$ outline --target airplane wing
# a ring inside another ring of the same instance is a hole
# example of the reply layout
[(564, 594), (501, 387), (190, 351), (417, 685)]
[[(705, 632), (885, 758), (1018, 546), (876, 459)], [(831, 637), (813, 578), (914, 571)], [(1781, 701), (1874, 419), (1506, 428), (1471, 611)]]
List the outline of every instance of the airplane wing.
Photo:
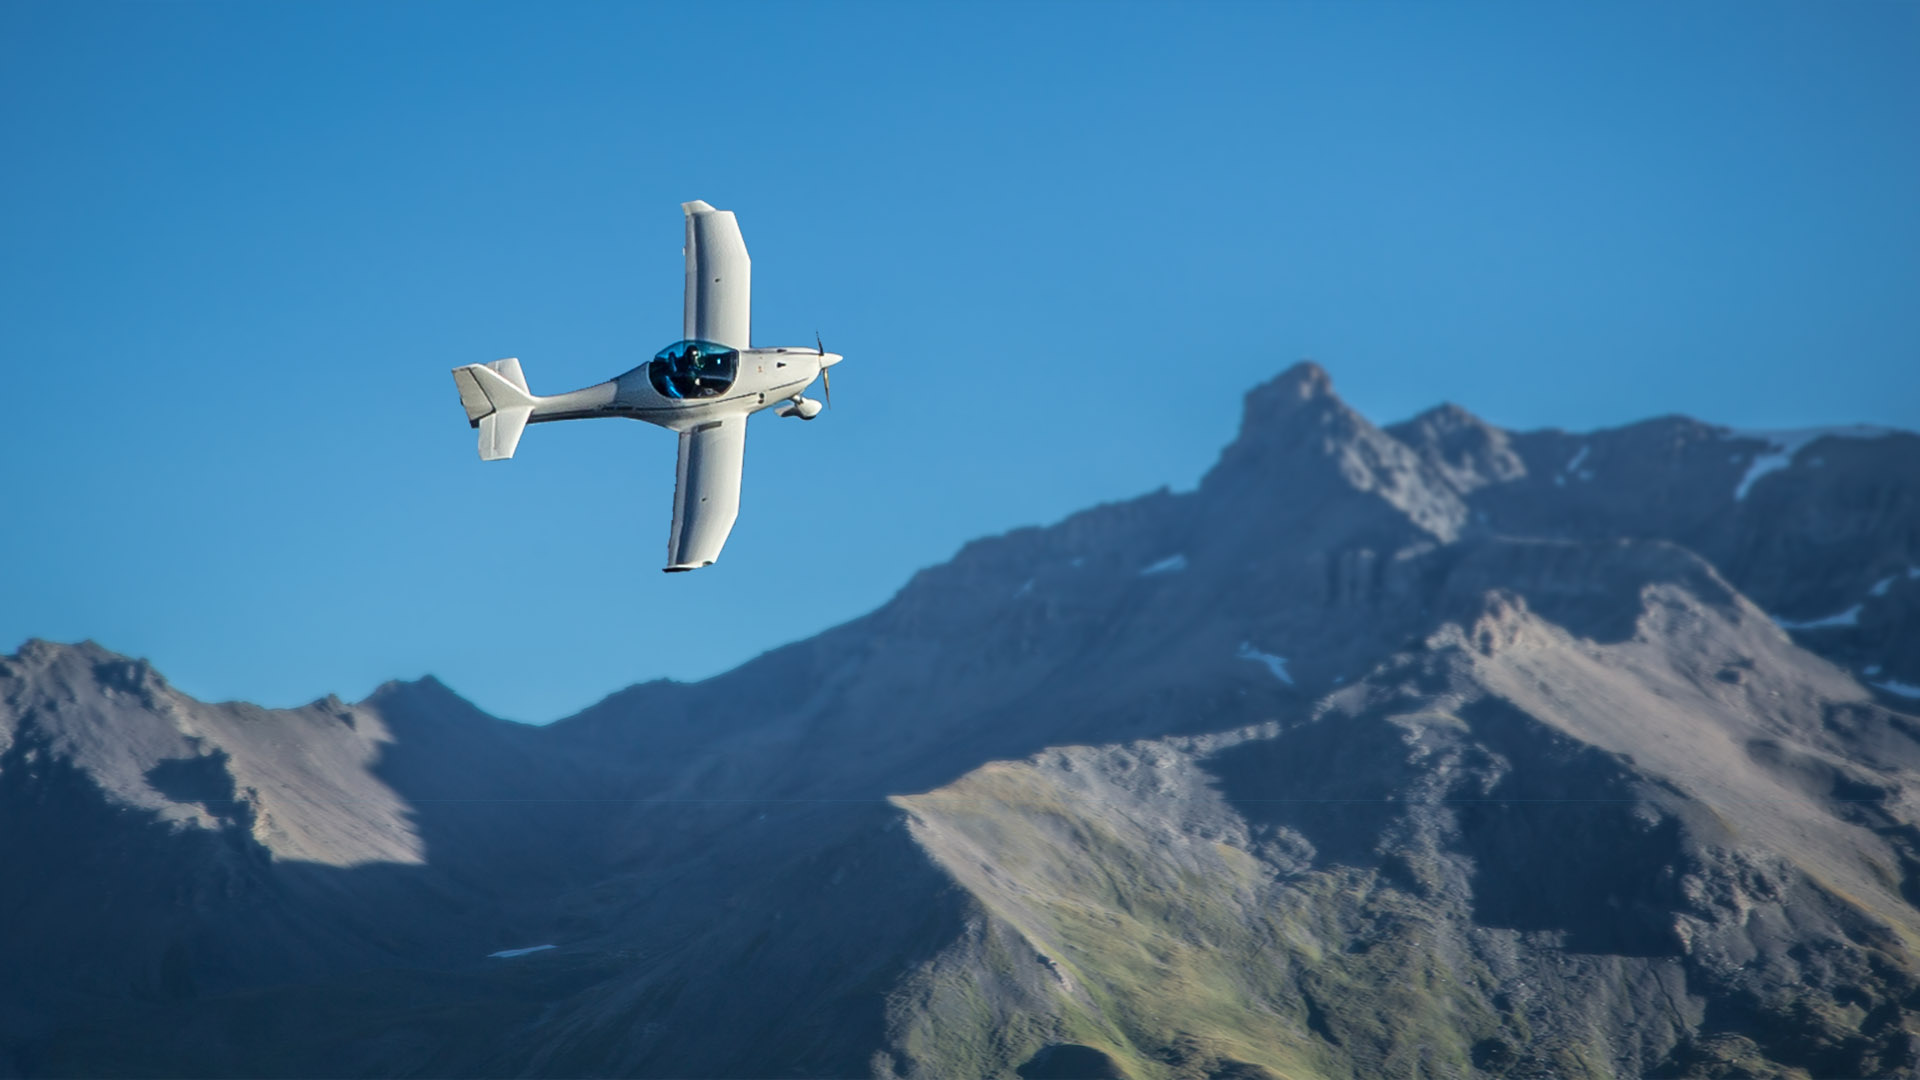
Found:
[(666, 572), (687, 571), (712, 564), (718, 557), (736, 519), (738, 511), (747, 416), (742, 413), (706, 423), (680, 434), (675, 495)]
[(750, 347), (750, 313), (751, 273), (750, 260), (733, 211), (718, 211), (704, 201), (697, 200), (682, 205), (686, 216), (684, 338), (709, 341), (744, 350)]

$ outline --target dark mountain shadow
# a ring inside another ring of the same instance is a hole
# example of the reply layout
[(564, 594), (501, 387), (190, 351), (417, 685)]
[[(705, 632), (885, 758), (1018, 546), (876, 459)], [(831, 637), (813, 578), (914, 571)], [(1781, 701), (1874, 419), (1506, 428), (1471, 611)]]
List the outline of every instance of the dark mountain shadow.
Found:
[[(339, 866), (277, 859), (254, 836), (254, 806), (234, 785), (226, 752), (159, 761), (144, 777), (178, 812), (121, 805), (24, 717), (0, 762), (0, 821), (35, 825), (0, 830), (0, 913), (28, 931), (0, 939), (0, 969), (20, 974), (0, 990), (0, 1061), (22, 1075), (278, 1076), (600, 1074), (687, 1076), (725, 1065), (731, 1075), (857, 1075), (884, 1036), (886, 997), (901, 974), (959, 934), (962, 898), (898, 827), (899, 812), (881, 801), (803, 801), (747, 816), (738, 804), (661, 803), (638, 819), (614, 813), (650, 796), (616, 765), (533, 744), (537, 731), (495, 720), (431, 682), (388, 686), (370, 702), (394, 735), (371, 768), (408, 806), (426, 861)], [(610, 838), (634, 819), (680, 839), (668, 860), (609, 867)], [(585, 1035), (555, 1048), (521, 1034), (558, 1009)], [(487, 953), (550, 943), (558, 948), (499, 960)]]
[(430, 677), (415, 682), (387, 684), (368, 699), (393, 735), (369, 769), (410, 807), (412, 830), (422, 843), (426, 861), (476, 914), (515, 928), (497, 939), (503, 949), (526, 943), (517, 939), (549, 931), (540, 921), (558, 897), (595, 879), (607, 832), (609, 807), (623, 805), (638, 793), (626, 782), (630, 776), (612, 760), (570, 753), (542, 738), (542, 729), (493, 718)]
[[(371, 863), (346, 867), (278, 860), (253, 837), (254, 807), (237, 795), (226, 752), (163, 760), (144, 773), (153, 790), (187, 808), (204, 809), (213, 820), (124, 805), (65, 757), (29, 713), (16, 726), (0, 764), (0, 915), (12, 929), (0, 943), (0, 1056), (23, 1075), (275, 1076), (424, 1074), (467, 1075), (480, 1069), (515, 1023), (531, 1022), (551, 998), (528, 999), (523, 973), (484, 959), (497, 936), (523, 946), (533, 921), (516, 931), (491, 894), (424, 864)], [(470, 837), (471, 826), (445, 820), (463, 804), (424, 802), (415, 819), (428, 836)], [(393, 1045), (396, 1032), (431, 1031), (436, 1055), (414, 1060)]]
[(650, 936), (662, 953), (660, 963), (638, 966), (608, 985), (605, 998), (580, 1014), (610, 1046), (591, 1055), (571, 1054), (546, 1072), (655, 1076), (866, 1076), (874, 1049), (885, 1044), (886, 1003), (902, 977), (960, 936), (972, 909), (964, 893), (922, 853), (890, 805), (827, 804), (798, 808), (726, 834), (729, 849), (698, 873), (691, 895), (660, 896), (633, 911), (635, 917), (661, 920), (663, 933)]
[[(1474, 861), (1472, 912), (1482, 926), (1559, 933), (1570, 951), (1636, 956), (1678, 956), (1673, 915), (1686, 907), (1678, 885), (1687, 862), (1680, 817), (1662, 807), (1679, 797), (1640, 778), (1618, 757), (1564, 738), (1504, 701), (1482, 698), (1459, 710), (1483, 754), (1506, 763), (1506, 772), (1485, 795), (1449, 795), (1444, 802), (1458, 827), (1451, 845)], [(1249, 741), (1223, 750), (1205, 763), (1224, 799), (1252, 825), (1290, 828), (1312, 844), (1314, 865), (1334, 864), (1397, 871), (1398, 860), (1382, 859), (1382, 844), (1411, 807), (1401, 796), (1418, 776), (1399, 731), (1373, 718), (1333, 716), (1289, 730), (1277, 739)]]
[[(25, 1075), (260, 1075), (343, 1074), (355, 1047), (331, 1042), (339, 1034), (314, 1019), (306, 1040), (313, 1057), (267, 1061), (247, 1056), (224, 1034), (189, 1039), (180, 1033), (187, 1017), (236, 1014), (251, 999), (247, 987), (320, 981), (340, 971), (393, 964), (414, 948), (425, 921), (393, 926), (391, 948), (354, 926), (356, 915), (303, 901), (249, 831), (250, 819), (227, 803), (218, 828), (166, 821), (159, 812), (118, 804), (27, 723), (0, 760), (0, 821), (34, 823), (0, 830), (0, 911), (13, 931), (1, 937), (0, 1040)], [(219, 755), (160, 765), (158, 779), (172, 790), (220, 805)], [(387, 892), (379, 880), (417, 876), (418, 868), (376, 866), (324, 871), (335, 879), (333, 893), (357, 896)], [(363, 908), (363, 917), (378, 922), (382, 913)]]
[(1461, 708), (1476, 741), (1507, 760), (1511, 768), (1485, 796), (1450, 801), (1458, 827), (1457, 849), (1474, 860), (1473, 917), (1483, 925), (1519, 930), (1560, 932), (1571, 951), (1649, 957), (1681, 955), (1681, 946), (1673, 930), (1675, 914), (1687, 907), (1679, 885), (1687, 864), (1680, 819), (1662, 806), (1679, 796), (1639, 778), (1617, 756), (1569, 740), (1502, 700), (1487, 698)]
[(252, 806), (237, 799), (233, 777), (228, 767), (229, 756), (223, 751), (217, 750), (211, 754), (189, 758), (167, 759), (156, 764), (144, 774), (144, 778), (155, 791), (177, 803), (200, 805), (208, 814), (250, 830), (253, 823)]
[[(1404, 750), (1377, 721), (1328, 718), (1289, 730), (1279, 739), (1252, 740), (1226, 749), (1207, 759), (1206, 765), (1227, 802), (1251, 824), (1289, 828), (1304, 836), (1316, 852), (1315, 864), (1338, 864), (1369, 868), (1382, 865), (1377, 846), (1390, 823), (1405, 810), (1396, 795), (1413, 775)], [(1380, 728), (1380, 738), (1357, 738), (1351, 728), (1358, 723)]]
[(1127, 1075), (1112, 1057), (1096, 1048), (1078, 1044), (1062, 1043), (1046, 1046), (1015, 1070), (1015, 1074), (1023, 1080), (1126, 1080)]

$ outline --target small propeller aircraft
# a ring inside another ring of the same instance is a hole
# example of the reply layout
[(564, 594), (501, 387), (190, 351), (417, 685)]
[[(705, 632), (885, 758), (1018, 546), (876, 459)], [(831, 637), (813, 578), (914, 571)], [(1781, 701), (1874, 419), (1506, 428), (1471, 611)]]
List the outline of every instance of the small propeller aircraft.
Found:
[(802, 393), (820, 377), (828, 405), (832, 401), (827, 371), (843, 357), (825, 351), (816, 334), (815, 347), (753, 348), (750, 343), (750, 260), (734, 214), (695, 200), (682, 205), (686, 223), (683, 339), (661, 350), (649, 362), (597, 386), (551, 396), (532, 395), (516, 357), (456, 368), (453, 373), (470, 425), (478, 429), (481, 460), (510, 459), (527, 423), (617, 416), (642, 420), (676, 431), (680, 440), (666, 572), (688, 571), (714, 563), (737, 518), (747, 417), (765, 408), (811, 421), (823, 406)]

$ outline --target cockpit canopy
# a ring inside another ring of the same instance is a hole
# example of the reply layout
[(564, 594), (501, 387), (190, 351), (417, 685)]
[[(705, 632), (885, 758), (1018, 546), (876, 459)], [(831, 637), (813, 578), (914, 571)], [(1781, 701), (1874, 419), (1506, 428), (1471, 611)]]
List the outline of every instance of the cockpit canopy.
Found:
[(738, 350), (713, 342), (697, 340), (682, 340), (660, 351), (647, 367), (652, 386), (663, 396), (674, 399), (699, 399), (721, 395), (730, 388), (737, 374), (739, 358)]

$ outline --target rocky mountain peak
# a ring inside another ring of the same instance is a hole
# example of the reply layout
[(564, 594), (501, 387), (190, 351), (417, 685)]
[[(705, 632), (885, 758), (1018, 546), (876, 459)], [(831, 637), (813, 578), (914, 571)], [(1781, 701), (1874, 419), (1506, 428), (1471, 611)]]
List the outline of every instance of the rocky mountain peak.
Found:
[(100, 684), (112, 690), (146, 692), (164, 690), (168, 684), (147, 660), (126, 657), (111, 651), (91, 640), (74, 643), (61, 643), (31, 638), (11, 657), (0, 657), (0, 674), (24, 680), (52, 678), (57, 680), (78, 678), (90, 681), (97, 675)]
[(1227, 450), (1230, 455), (1237, 447), (1254, 448), (1279, 442), (1288, 443), (1300, 440), (1322, 428), (1345, 432), (1367, 423), (1349, 408), (1334, 390), (1331, 378), (1325, 370), (1311, 361), (1301, 361), (1244, 394), (1241, 426), (1235, 441)]
[[(1330, 374), (1319, 364), (1311, 360), (1301, 360), (1245, 394), (1246, 418), (1251, 421), (1259, 414), (1295, 407), (1292, 403), (1302, 403), (1326, 399), (1338, 400)], [(1250, 425), (1243, 422), (1243, 430)]]
[(1350, 500), (1356, 493), (1382, 500), (1424, 533), (1443, 540), (1455, 539), (1466, 520), (1466, 508), (1441, 472), (1424, 462), (1413, 450), (1354, 411), (1335, 392), (1325, 369), (1304, 360), (1246, 394), (1241, 431), (1201, 482), (1202, 496), (1230, 504), (1232, 514), (1244, 518), (1251, 509), (1268, 509), (1287, 519), (1323, 513), (1329, 503)]
[(1520, 479), (1528, 473), (1525, 462), (1514, 448), (1510, 435), (1454, 403), (1446, 403), (1384, 430), (1414, 450), (1426, 463), (1445, 477), (1458, 493), (1466, 494), (1485, 486)]
[[(429, 674), (413, 680), (390, 680), (375, 688), (361, 704), (381, 711), (398, 712), (416, 712), (432, 714), (447, 712), (485, 716), (476, 707), (433, 675)], [(485, 717), (490, 723), (493, 718)]]

